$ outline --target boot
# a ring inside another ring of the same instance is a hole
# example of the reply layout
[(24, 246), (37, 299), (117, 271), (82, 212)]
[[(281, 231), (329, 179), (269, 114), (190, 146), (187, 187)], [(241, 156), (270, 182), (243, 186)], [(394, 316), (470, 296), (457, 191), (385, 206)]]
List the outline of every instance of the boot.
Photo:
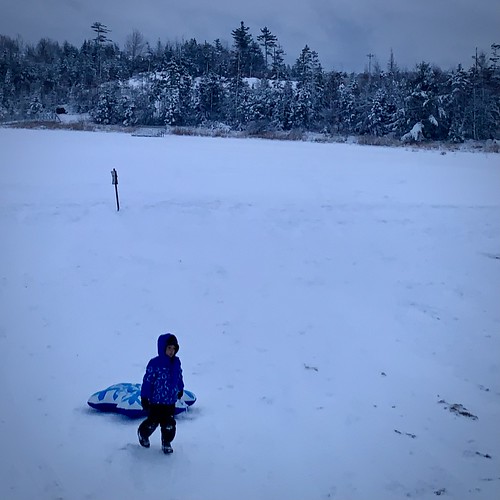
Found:
[(140, 429), (138, 429), (137, 433), (140, 445), (146, 448), (149, 448), (150, 446), (150, 442), (148, 437), (143, 437), (140, 431)]
[(173, 418), (167, 425), (161, 428), (161, 432), (162, 450), (165, 454), (169, 454), (173, 452), (171, 445), (171, 443), (175, 436), (176, 432), (175, 420), (174, 422)]
[(165, 454), (169, 454), (173, 453), (173, 448), (171, 447), (171, 443), (167, 442), (162, 442), (162, 450)]

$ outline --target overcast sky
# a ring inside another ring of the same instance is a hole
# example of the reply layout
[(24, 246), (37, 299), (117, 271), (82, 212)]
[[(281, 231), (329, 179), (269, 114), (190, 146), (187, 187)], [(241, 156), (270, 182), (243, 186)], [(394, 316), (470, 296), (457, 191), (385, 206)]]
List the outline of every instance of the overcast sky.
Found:
[(95, 34), (90, 27), (93, 22), (100, 21), (111, 29), (110, 38), (123, 48), (126, 37), (138, 29), (150, 43), (191, 39), (212, 42), (217, 38), (231, 46), (232, 42), (231, 31), (243, 21), (255, 38), (266, 25), (278, 38), (286, 53), (286, 62), (293, 63), (305, 45), (318, 52), (323, 67), (327, 70), (363, 71), (367, 65), (369, 52), (374, 54), (381, 66), (385, 69), (392, 47), (396, 61), (400, 67), (410, 69), (422, 61), (433, 63), (446, 70), (460, 63), (468, 69), (476, 48), (489, 54), (491, 43), (500, 43), (500, 0), (305, 0), (301, 2), (290, 0), (158, 0), (0, 0), (0, 34), (12, 37), (19, 35), (27, 42), (35, 42), (45, 37), (61, 42), (66, 40), (79, 47), (84, 40), (93, 38)]

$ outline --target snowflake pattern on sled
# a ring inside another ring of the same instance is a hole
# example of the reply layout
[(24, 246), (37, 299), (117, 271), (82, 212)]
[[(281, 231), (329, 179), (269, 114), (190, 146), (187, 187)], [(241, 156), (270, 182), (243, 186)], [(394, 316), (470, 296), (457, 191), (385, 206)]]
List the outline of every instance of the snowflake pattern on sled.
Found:
[[(140, 395), (142, 383), (119, 383), (108, 387), (91, 395), (87, 402), (89, 406), (103, 412), (112, 412), (125, 415), (132, 418), (140, 418), (146, 416), (146, 411), (142, 408)], [(176, 402), (175, 413), (176, 415), (185, 411), (196, 402), (196, 396), (191, 391), (185, 390), (181, 399)]]

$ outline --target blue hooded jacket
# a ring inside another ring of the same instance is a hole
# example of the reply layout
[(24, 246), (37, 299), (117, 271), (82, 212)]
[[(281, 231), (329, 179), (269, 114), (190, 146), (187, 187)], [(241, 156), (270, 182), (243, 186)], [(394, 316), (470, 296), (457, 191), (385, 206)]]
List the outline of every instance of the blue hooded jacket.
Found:
[[(148, 399), (151, 404), (175, 404), (178, 398), (179, 392), (183, 390), (184, 386), (180, 359), (175, 355), (171, 358), (165, 354), (166, 349), (170, 336), (175, 338), (172, 334), (168, 333), (159, 336), (158, 341), (158, 356), (150, 360), (147, 366), (141, 389), (141, 399)], [(178, 353), (178, 344), (175, 352)]]

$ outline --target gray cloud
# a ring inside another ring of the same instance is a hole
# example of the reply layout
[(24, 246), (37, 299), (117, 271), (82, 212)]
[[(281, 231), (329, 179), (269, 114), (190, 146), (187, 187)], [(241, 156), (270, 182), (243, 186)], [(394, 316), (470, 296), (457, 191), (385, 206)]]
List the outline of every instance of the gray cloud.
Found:
[(374, 53), (384, 68), (392, 48), (399, 66), (410, 68), (422, 60), (437, 64), (445, 69), (461, 63), (468, 68), (476, 47), (488, 53), (491, 43), (500, 43), (500, 2), (496, 0), (423, 0), (416, 1), (394, 0), (311, 0), (296, 5), (288, 0), (250, 0), (244, 3), (231, 0), (213, 0), (209, 2), (197, 0), (56, 0), (0, 0), (0, 34), (11, 36), (21, 35), (26, 42), (35, 42), (44, 36), (59, 41), (66, 40), (78, 46), (94, 35), (89, 25), (98, 20), (111, 28), (111, 38), (122, 47), (131, 31), (138, 29), (153, 45), (159, 38), (162, 42), (194, 38), (211, 42), (217, 38), (232, 44), (231, 31), (243, 20), (255, 38), (266, 25), (279, 39), (287, 54), (287, 61), (292, 64), (306, 44), (318, 52), (324, 68), (360, 71), (367, 65), (367, 53)]

